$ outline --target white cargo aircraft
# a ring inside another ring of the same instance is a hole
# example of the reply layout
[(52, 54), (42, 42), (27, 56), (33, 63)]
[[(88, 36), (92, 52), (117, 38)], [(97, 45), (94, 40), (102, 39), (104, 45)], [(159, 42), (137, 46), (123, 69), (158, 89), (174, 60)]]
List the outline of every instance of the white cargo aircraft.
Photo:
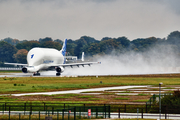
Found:
[(70, 63), (66, 64), (65, 61), (66, 61), (65, 59), (66, 47), (67, 39), (65, 39), (62, 49), (59, 51), (55, 49), (45, 48), (34, 48), (29, 51), (27, 55), (27, 64), (13, 63), (6, 63), (4, 64), (17, 65), (23, 66), (22, 71), (22, 72), (26, 73), (30, 72), (31, 73), (35, 73), (32, 75), (37, 76), (35, 75), (40, 75), (39, 71), (56, 70), (56, 76), (59, 76), (64, 70), (64, 68), (69, 66), (71, 67), (75, 66), (79, 67), (81, 64), (84, 68), (84, 65), (88, 65), (90, 66), (92, 64), (99, 64), (102, 62), (90, 62), (74, 63)]

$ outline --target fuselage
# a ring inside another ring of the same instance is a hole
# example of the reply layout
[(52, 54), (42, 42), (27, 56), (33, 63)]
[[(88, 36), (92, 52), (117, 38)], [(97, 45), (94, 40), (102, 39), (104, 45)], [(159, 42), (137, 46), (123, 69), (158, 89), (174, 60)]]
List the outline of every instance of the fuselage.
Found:
[(45, 48), (34, 48), (30, 50), (27, 55), (27, 62), (28, 66), (25, 68), (27, 68), (27, 72), (36, 72), (41, 70), (45, 70), (48, 69), (49, 66), (52, 66), (56, 64), (63, 64), (64, 60), (64, 58), (62, 54), (63, 53), (55, 49)]

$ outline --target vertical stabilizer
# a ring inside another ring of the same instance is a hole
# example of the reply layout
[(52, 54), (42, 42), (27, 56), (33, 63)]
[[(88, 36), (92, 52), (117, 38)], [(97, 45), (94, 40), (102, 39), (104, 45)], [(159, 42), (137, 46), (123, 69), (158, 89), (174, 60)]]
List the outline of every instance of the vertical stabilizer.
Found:
[(66, 61), (65, 54), (66, 56), (66, 49), (67, 39), (65, 39), (63, 45), (62, 49), (59, 51), (63, 53), (62, 54), (64, 57), (64, 65)]
[(82, 52), (82, 59), (80, 60), (84, 61), (84, 52)]
[(63, 45), (62, 49), (61, 50), (63, 56), (65, 56), (66, 52), (66, 49), (67, 39), (65, 39)]

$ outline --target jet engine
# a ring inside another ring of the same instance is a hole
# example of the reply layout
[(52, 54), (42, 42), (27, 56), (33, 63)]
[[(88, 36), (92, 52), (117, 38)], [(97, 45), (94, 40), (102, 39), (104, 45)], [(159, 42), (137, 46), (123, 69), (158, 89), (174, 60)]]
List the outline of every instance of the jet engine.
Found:
[(61, 67), (57, 67), (56, 70), (58, 73), (62, 73), (64, 70), (64, 68), (60, 66)]
[(23, 67), (22, 70), (23, 73), (27, 73), (27, 68), (25, 67)]

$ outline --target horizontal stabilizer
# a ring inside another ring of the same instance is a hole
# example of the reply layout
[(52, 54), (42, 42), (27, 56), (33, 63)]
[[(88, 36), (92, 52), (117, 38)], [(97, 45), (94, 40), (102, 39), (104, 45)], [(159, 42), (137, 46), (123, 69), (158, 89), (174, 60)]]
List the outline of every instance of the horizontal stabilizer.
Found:
[(15, 63), (3, 63), (9, 65), (13, 65), (18, 66), (16, 65), (23, 66), (27, 66), (27, 64)]

